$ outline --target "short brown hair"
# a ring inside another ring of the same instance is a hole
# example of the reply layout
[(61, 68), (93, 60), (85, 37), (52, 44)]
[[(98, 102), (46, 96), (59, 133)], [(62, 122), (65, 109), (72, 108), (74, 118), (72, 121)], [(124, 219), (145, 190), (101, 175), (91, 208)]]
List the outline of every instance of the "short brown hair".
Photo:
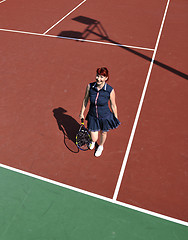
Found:
[(97, 70), (96, 71), (98, 75), (101, 75), (109, 78), (109, 72), (107, 68), (105, 67), (100, 67), (102, 68), (97, 68)]

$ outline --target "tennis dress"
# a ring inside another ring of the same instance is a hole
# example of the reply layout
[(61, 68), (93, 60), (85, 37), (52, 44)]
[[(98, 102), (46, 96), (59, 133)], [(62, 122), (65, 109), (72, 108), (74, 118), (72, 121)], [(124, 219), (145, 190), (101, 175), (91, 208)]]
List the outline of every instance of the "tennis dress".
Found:
[(118, 120), (110, 110), (108, 104), (108, 103), (110, 99), (110, 94), (113, 89), (111, 86), (106, 83), (102, 89), (98, 90), (96, 82), (92, 82), (94, 83), (90, 83), (90, 88), (89, 92), (90, 104), (89, 111), (86, 117), (88, 130), (91, 131), (99, 131), (101, 130), (105, 132), (118, 127), (120, 124), (119, 120)]

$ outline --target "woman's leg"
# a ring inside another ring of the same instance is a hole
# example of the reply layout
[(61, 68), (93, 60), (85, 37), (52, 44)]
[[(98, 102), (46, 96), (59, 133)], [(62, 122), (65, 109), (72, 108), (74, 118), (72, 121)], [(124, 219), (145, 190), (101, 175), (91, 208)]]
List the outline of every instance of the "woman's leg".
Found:
[(95, 142), (97, 142), (98, 138), (98, 132), (97, 131), (95, 132), (90, 132), (92, 141)]
[(103, 132), (101, 131), (100, 145), (103, 146), (106, 140), (107, 136), (107, 132)]
[(101, 130), (100, 135), (100, 145), (98, 147), (96, 153), (95, 151), (95, 156), (98, 157), (101, 155), (103, 150), (103, 146), (106, 140), (107, 136), (107, 132), (102, 132)]
[(92, 150), (94, 149), (96, 141), (98, 140), (98, 132), (90, 132), (91, 137), (92, 141), (89, 146), (89, 149)]

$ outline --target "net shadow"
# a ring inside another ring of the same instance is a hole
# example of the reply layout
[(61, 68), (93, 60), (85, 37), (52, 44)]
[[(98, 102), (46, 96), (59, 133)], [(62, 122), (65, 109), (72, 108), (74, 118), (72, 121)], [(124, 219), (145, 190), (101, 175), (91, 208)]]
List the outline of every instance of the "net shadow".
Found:
[[(148, 56), (141, 53), (131, 48), (124, 46), (123, 46), (119, 43), (118, 42), (111, 39), (110, 38), (104, 28), (100, 22), (100, 21), (83, 16), (79, 16), (72, 19), (72, 20), (80, 23), (86, 25), (86, 27), (83, 32), (71, 31), (63, 31), (57, 36), (62, 37), (63, 37), (79, 39), (84, 39), (86, 40), (91, 34), (96, 36), (100, 38), (100, 40), (103, 40), (116, 45), (121, 48), (134, 54), (150, 62), (152, 61), (152, 58), (148, 57)], [(161, 62), (156, 60), (154, 60), (153, 63), (158, 66), (179, 76), (184, 79), (188, 80), (188, 75), (180, 71)]]

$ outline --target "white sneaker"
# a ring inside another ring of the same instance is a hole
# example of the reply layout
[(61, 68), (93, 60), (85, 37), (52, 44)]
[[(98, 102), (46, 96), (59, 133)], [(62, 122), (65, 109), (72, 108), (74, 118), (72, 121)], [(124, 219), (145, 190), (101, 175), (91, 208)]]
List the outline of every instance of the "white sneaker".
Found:
[(96, 152), (95, 153), (95, 157), (97, 157), (101, 156), (103, 150), (103, 146), (99, 145), (99, 147), (98, 147)]
[(95, 146), (95, 142), (92, 141), (89, 145), (89, 149), (92, 150), (93, 150)]

